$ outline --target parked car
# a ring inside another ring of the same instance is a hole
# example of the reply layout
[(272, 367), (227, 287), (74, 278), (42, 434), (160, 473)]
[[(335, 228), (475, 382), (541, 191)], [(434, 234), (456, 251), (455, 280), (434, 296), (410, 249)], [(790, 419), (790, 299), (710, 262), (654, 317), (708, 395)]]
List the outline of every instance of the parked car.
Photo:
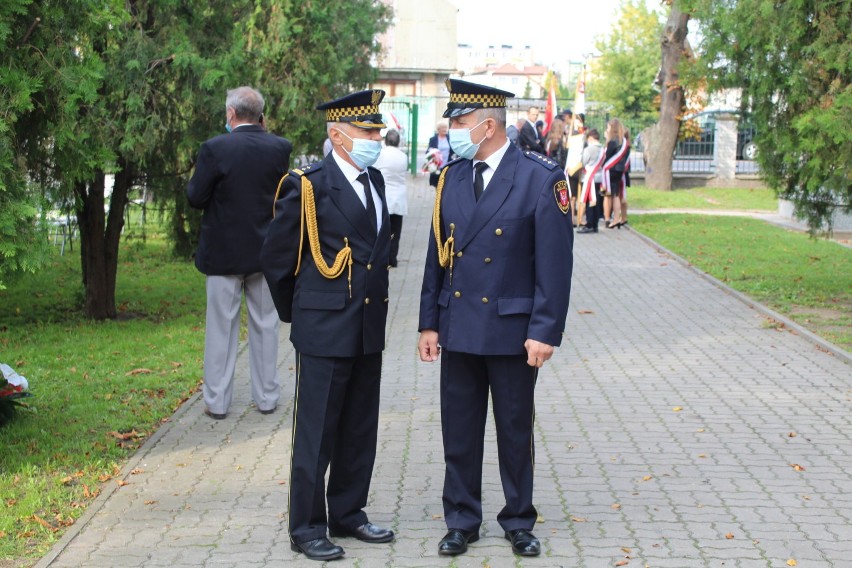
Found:
[[(686, 118), (681, 122), (681, 130), (675, 150), (675, 158), (697, 158), (708, 159), (713, 157), (715, 143), (716, 117), (720, 114), (740, 114), (735, 111), (705, 111)], [(754, 160), (757, 152), (757, 147), (754, 141), (755, 127), (741, 118), (737, 135), (736, 160)]]
[(754, 141), (755, 131), (755, 127), (751, 125), (740, 125), (737, 138), (737, 159), (752, 161), (756, 159), (757, 153), (757, 146)]

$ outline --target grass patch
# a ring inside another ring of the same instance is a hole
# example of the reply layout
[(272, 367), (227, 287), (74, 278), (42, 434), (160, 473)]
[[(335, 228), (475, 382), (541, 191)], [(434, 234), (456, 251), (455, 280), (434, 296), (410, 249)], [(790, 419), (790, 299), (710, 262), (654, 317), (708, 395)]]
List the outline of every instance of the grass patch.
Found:
[(852, 251), (832, 241), (813, 238), (754, 219), (671, 214), (648, 214), (631, 217), (631, 225), (663, 246), (681, 256), (700, 269), (773, 309), (786, 315), (804, 327), (846, 350), (852, 351)]
[(35, 275), (28, 275), (0, 293), (0, 351), (3, 361), (28, 378), (33, 398), (26, 399), (30, 407), (19, 412), (17, 418), (1, 430), (0, 465), (0, 561), (32, 562), (41, 556), (83, 512), (87, 504), (98, 495), (100, 484), (111, 482), (125, 460), (198, 386), (202, 373), (205, 303), (204, 278), (190, 262), (172, 259), (162, 236), (149, 233), (146, 240), (125, 240), (122, 245), (116, 295), (120, 317), (118, 321), (94, 322), (83, 318), (79, 307), (83, 296), (78, 248), (52, 260), (49, 266)]
[(636, 186), (628, 189), (629, 208), (642, 210), (653, 209), (697, 209), (763, 211), (770, 212), (777, 211), (777, 199), (772, 189), (704, 188), (680, 189), (669, 191), (660, 191), (641, 186)]

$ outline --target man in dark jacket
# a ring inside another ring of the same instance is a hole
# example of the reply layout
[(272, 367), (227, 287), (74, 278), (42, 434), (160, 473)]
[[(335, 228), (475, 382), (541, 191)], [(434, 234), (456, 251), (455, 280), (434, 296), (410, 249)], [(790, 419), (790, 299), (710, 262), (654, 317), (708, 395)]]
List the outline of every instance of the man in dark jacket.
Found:
[[(394, 532), (370, 523), (365, 512), (377, 445), (380, 382), (388, 302), (390, 243), (391, 230), (382, 174), (372, 166), (381, 152), (380, 129), (385, 128), (378, 107), (385, 91), (368, 89), (317, 106), (326, 111), (327, 131), (334, 149), (320, 162), (288, 173), (260, 258), (281, 320), (292, 324), (290, 338), (296, 352), (296, 398), (293, 427), (289, 507), (289, 530), (291, 549), (321, 562), (344, 556), (343, 548), (332, 543), (327, 537), (350, 537), (375, 544), (393, 541)], [(327, 492), (324, 477), (330, 466)]]
[(288, 140), (267, 133), (263, 125), (264, 100), (259, 92), (248, 86), (228, 91), (226, 102), (226, 129), (229, 133), (214, 137), (201, 145), (194, 173), (187, 188), (187, 197), (192, 206), (203, 210), (201, 234), (195, 260), (197, 268), (206, 275), (207, 305), (203, 392), (207, 414), (215, 419), (225, 419), (231, 403), (239, 334), (241, 298), (244, 290), (248, 313), (248, 330), (252, 397), (258, 410), (265, 414), (273, 412), (279, 400), (280, 386), (277, 374), (278, 320), (260, 265), (260, 250), (271, 218), (276, 185), (288, 168), (292, 145)]
[(499, 469), (506, 503), (497, 518), (516, 555), (538, 556), (542, 547), (531, 531), (538, 516), (533, 504), (534, 420), (534, 391), (538, 371), (561, 342), (569, 304), (573, 236), (569, 193), (564, 174), (557, 163), (536, 153), (519, 151), (506, 137), (506, 98), (514, 95), (486, 86), (450, 79), (450, 98), (445, 116), (451, 119), (449, 135), (460, 159), (450, 163), (441, 173), (423, 279), (419, 320), (419, 354), (422, 361), (441, 361), (440, 379), (442, 432), (446, 467), (443, 491), (444, 518), (449, 530), (439, 544), (439, 555), (462, 555), (470, 543), (477, 541), (483, 517), (481, 499), (484, 434), (490, 393), (497, 436)]
[(536, 124), (539, 113), (538, 107), (529, 107), (527, 119), (521, 128), (519, 135), (518, 144), (521, 150), (532, 151), (544, 153), (539, 132)]

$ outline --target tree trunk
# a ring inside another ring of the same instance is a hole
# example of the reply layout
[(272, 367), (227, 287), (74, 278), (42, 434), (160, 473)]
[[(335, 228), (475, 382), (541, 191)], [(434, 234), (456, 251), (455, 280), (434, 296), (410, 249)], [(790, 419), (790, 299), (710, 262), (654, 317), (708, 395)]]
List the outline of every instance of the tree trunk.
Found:
[(81, 241), (81, 264), (85, 298), (84, 305), (85, 316), (98, 320), (113, 319), (117, 316), (115, 297), (118, 253), (121, 233), (124, 223), (124, 212), (133, 177), (132, 168), (121, 158), (118, 163), (121, 169), (116, 175), (108, 215), (104, 212), (105, 198), (105, 175), (103, 171), (98, 171), (91, 183), (78, 183), (74, 188), (82, 205), (77, 212)]
[(173, 254), (180, 258), (191, 258), (197, 244), (200, 222), (197, 221), (200, 215), (196, 214), (190, 209), (188, 203), (183, 187), (174, 189), (172, 196), (174, 204), (173, 211), (171, 217), (171, 224), (173, 249)]
[(656, 80), (661, 92), (660, 118), (658, 122), (643, 132), (644, 152), (647, 157), (645, 183), (649, 188), (668, 191), (672, 189), (672, 162), (680, 124), (680, 119), (684, 101), (684, 92), (679, 80), (679, 64), (685, 53), (686, 45), (687, 25), (690, 15), (680, 11), (677, 0), (671, 3), (670, 13), (662, 36), (661, 45), (662, 58), (661, 67)]

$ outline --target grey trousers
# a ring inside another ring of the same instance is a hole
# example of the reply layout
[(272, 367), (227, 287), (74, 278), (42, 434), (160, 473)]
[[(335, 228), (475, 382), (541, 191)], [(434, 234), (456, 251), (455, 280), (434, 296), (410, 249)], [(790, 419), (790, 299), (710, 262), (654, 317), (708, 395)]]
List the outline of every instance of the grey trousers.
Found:
[(269, 410), (276, 407), (280, 394), (280, 383), (277, 373), (279, 319), (268, 286), (262, 273), (247, 275), (206, 276), (207, 300), (203, 394), (206, 405), (213, 413), (224, 414), (228, 412), (232, 400), (234, 374), (238, 349), (242, 293), (245, 289), (248, 318), (248, 334), (252, 398), (259, 410)]

